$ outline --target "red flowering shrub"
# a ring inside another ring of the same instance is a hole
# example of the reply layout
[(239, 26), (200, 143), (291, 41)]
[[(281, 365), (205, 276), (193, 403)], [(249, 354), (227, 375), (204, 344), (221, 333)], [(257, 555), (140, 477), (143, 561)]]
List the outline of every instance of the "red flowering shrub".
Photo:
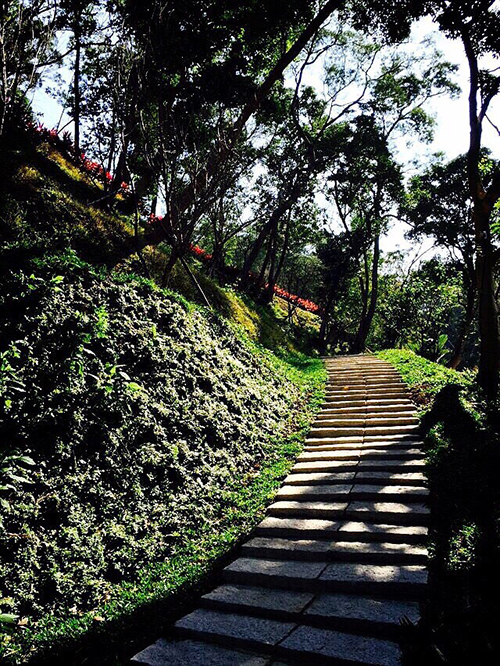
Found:
[[(87, 159), (83, 152), (77, 155), (70, 134), (66, 131), (61, 137), (56, 129), (47, 129), (41, 124), (35, 126), (29, 122), (28, 129), (38, 140), (47, 142), (64, 152), (70, 155), (84, 173), (108, 183), (113, 180), (112, 174), (106, 170), (97, 162)], [(285, 300), (292, 303), (305, 310), (315, 314), (320, 313), (321, 309), (318, 305), (308, 299), (304, 299), (288, 292), (275, 284), (274, 293)], [(214, 256), (196, 245), (190, 244), (190, 252), (201, 261), (208, 264)], [(146, 221), (146, 226), (154, 226), (160, 223), (164, 217), (151, 214)], [(129, 192), (129, 185), (124, 180), (119, 187), (122, 192)], [(238, 275), (238, 269), (234, 267), (227, 267), (228, 274)], [(251, 281), (257, 282), (257, 275), (251, 271), (249, 277)]]
[(207, 252), (198, 246), (196, 245), (191, 244), (190, 246), (190, 250), (192, 253), (194, 255), (199, 259), (204, 262), (208, 262), (212, 260), (213, 256), (213, 255)]
[[(77, 165), (84, 173), (108, 183), (112, 182), (113, 176), (110, 172), (105, 170), (98, 162), (87, 159), (84, 153), (77, 154), (69, 132), (64, 132), (61, 137), (56, 129), (48, 129), (41, 124), (35, 126), (34, 124), (28, 123), (27, 129), (37, 140), (47, 142), (51, 145), (70, 156)], [(124, 192), (128, 192), (129, 186), (124, 180), (119, 187)]]
[(274, 293), (280, 297), (287, 301), (295, 304), (305, 310), (315, 314), (319, 313), (321, 309), (318, 305), (308, 299), (304, 299), (288, 292), (282, 288), (275, 284), (274, 289)]
[[(274, 287), (274, 293), (278, 296), (292, 303), (305, 310), (315, 314), (321, 312), (321, 308), (316, 304), (310, 300), (301, 298), (296, 295), (290, 293), (276, 284)], [(191, 253), (203, 262), (209, 262), (214, 256), (198, 246), (191, 244), (190, 249)], [(249, 272), (249, 277), (253, 282), (257, 282), (257, 275), (252, 271)], [(239, 272), (233, 267), (228, 267), (228, 272)]]

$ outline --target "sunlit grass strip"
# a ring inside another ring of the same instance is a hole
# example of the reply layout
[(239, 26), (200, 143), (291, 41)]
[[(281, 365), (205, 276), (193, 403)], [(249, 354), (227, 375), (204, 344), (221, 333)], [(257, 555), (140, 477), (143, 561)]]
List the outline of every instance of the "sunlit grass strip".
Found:
[(443, 387), (452, 384), (467, 388), (473, 384), (475, 374), (471, 371), (460, 372), (428, 360), (409, 350), (391, 349), (378, 352), (376, 355), (392, 364), (401, 375), (403, 380), (415, 393), (422, 403), (426, 403), (437, 395)]

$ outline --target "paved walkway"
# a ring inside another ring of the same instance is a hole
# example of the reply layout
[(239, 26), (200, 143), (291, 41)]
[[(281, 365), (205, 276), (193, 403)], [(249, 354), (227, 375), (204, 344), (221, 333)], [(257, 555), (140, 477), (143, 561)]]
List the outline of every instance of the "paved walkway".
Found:
[(225, 568), (220, 586), (201, 598), (199, 608), (175, 623), (175, 641), (160, 640), (136, 656), (132, 663), (160, 666), (264, 666), (290, 664), (362, 664), (392, 666), (400, 663), (399, 638), (403, 616), (414, 622), (419, 618), (419, 600), (426, 591), (426, 543), (428, 516), (423, 457), (415, 410), (400, 377), (391, 365), (373, 356), (364, 355), (326, 359), (329, 375), (326, 400), (309, 435), (305, 448), (253, 537), (243, 545), (241, 557)]

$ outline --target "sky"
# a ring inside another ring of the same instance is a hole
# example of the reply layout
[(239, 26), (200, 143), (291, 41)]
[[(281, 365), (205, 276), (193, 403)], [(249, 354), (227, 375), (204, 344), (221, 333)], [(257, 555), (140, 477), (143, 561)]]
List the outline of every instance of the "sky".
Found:
[[(442, 34), (429, 18), (424, 18), (414, 24), (410, 41), (417, 46), (426, 37), (432, 35), (436, 46), (442, 53), (446, 60), (459, 66), (454, 80), (460, 87), (462, 92), (455, 98), (440, 96), (430, 101), (426, 109), (435, 119), (434, 139), (431, 144), (414, 143), (409, 148), (402, 141), (398, 145), (398, 160), (407, 164), (416, 159), (424, 164), (428, 157), (437, 152), (443, 152), (446, 159), (451, 159), (467, 151), (469, 134), (467, 95), (469, 76), (467, 63), (461, 42), (449, 39)], [(68, 120), (58, 102), (42, 88), (38, 88), (33, 95), (33, 107), (43, 124), (50, 128), (64, 125)], [(431, 241), (425, 241), (419, 249), (404, 239), (406, 227), (401, 223), (394, 223), (382, 242), (382, 250), (386, 252), (401, 249), (407, 254), (410, 263), (418, 252), (429, 252)], [(483, 131), (483, 145), (491, 150), (494, 157), (500, 158), (500, 136), (486, 120)], [(305, 82), (316, 87), (321, 86), (321, 69), (310, 68)], [(500, 127), (500, 100), (492, 104), (489, 115), (496, 125)], [(70, 72), (63, 70), (61, 74), (66, 81), (70, 81)], [(491, 62), (484, 63), (489, 67), (499, 65)]]

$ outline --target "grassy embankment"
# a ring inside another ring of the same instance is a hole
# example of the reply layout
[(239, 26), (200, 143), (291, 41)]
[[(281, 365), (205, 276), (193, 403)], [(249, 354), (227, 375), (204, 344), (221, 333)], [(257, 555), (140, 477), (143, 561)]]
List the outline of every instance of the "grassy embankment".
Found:
[(487, 408), (480, 395), (471, 372), (458, 372), (426, 360), (409, 351), (389, 350), (378, 354), (396, 367), (409, 387), (415, 400), (421, 407), (420, 415), (425, 439), (432, 512), (430, 559), (430, 598), (416, 644), (420, 644), (420, 650), (415, 649), (412, 663), (450, 664), (468, 666), (485, 666), (498, 662), (500, 643), (497, 628), (500, 606), (497, 594), (500, 566), (500, 538), (499, 534), (500, 498), (498, 478), (500, 468), (499, 405)]
[(193, 301), (199, 297), (182, 269), (175, 274), (169, 290), (159, 289), (154, 278), (160, 274), (165, 255), (155, 250), (124, 262), (118, 259), (131, 237), (133, 221), (118, 204), (113, 212), (101, 207), (102, 189), (47, 145), (35, 150), (18, 151), (9, 158), (10, 175), (2, 175), (0, 303), (2, 434), (6, 453), (15, 452), (34, 460), (11, 461), (2, 477), (2, 523), (0, 535), (0, 612), (12, 617), (12, 624), (2, 623), (0, 654), (5, 663), (118, 664), (162, 633), (171, 621), (183, 612), (257, 522), (295, 459), (323, 393), (325, 374), (321, 360), (304, 355), (297, 333), (316, 326), (313, 316), (300, 314), (294, 328), (284, 324), (282, 306), (263, 308), (196, 273), (213, 306), (210, 310)]

